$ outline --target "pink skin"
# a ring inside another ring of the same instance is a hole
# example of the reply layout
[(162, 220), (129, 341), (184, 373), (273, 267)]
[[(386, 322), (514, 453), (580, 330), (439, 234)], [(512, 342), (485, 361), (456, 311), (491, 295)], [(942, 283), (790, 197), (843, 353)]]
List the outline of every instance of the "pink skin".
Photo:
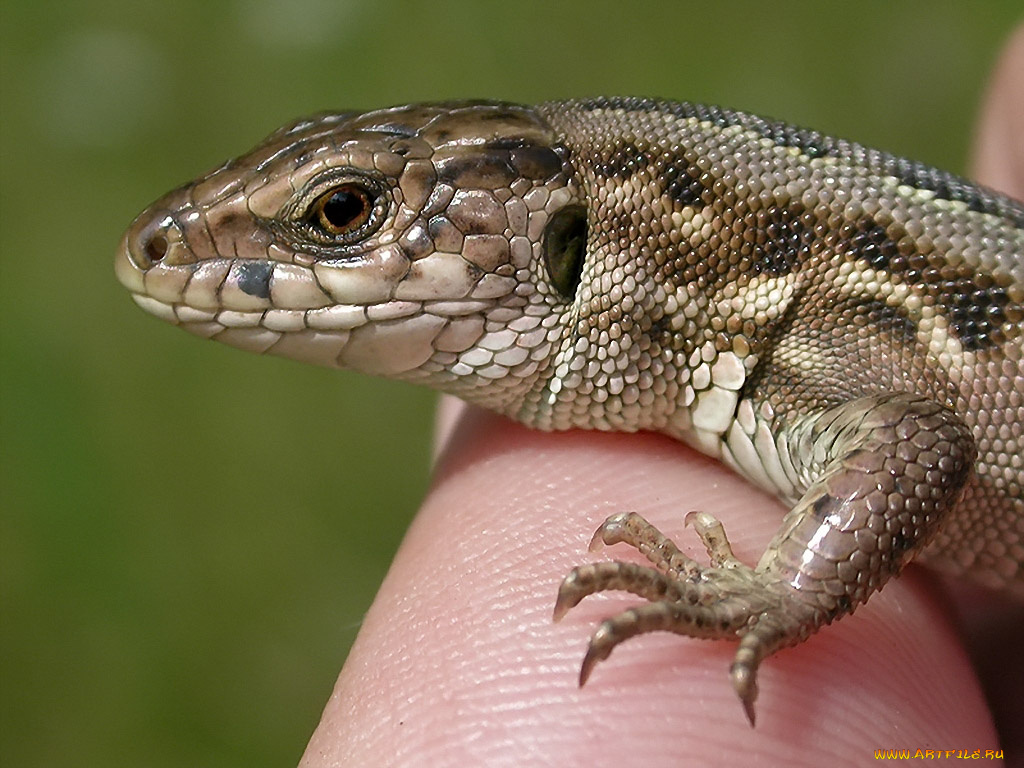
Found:
[[(539, 433), (449, 400), (442, 405), (437, 476), (365, 620), (303, 759), (301, 766), (425, 765), (443, 766), (752, 764), (802, 766), (867, 763), (878, 748), (991, 749), (999, 746), (991, 712), (964, 643), (976, 649), (990, 637), (1021, 646), (1021, 608), (970, 594), (970, 627), (1005, 625), (998, 633), (960, 639), (952, 606), (932, 574), (913, 566), (860, 609), (797, 648), (782, 651), (761, 666), (757, 729), (751, 730), (726, 675), (736, 645), (655, 633), (628, 641), (596, 668), (586, 688), (577, 688), (577, 674), (588, 638), (602, 618), (638, 600), (618, 593), (588, 598), (557, 625), (550, 620), (558, 584), (571, 567), (599, 558), (640, 559), (624, 545), (594, 555), (586, 550), (593, 530), (611, 513), (635, 509), (702, 562), (704, 550), (682, 518), (693, 508), (712, 512), (722, 520), (738, 557), (754, 564), (783, 516), (782, 506), (723, 467), (672, 440), (651, 434)], [(1024, 27), (1014, 37), (988, 95), (975, 162), (980, 177), (1024, 198), (1024, 122), (1024, 81)], [(997, 678), (1006, 679), (1020, 658), (1007, 644), (992, 666)], [(1003, 733), (1003, 746), (1013, 755), (1011, 734)]]
[(975, 178), (1020, 200), (1024, 200), (1024, 110), (1024, 48), (1024, 24), (1015, 30), (993, 74), (979, 117), (970, 167)]

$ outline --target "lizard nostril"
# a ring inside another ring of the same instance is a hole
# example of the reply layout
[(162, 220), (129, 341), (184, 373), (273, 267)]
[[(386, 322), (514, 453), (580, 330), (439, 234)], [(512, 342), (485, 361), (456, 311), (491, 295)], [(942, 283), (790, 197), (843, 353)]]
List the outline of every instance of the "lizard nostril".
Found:
[(169, 249), (169, 243), (167, 238), (163, 233), (157, 232), (145, 243), (143, 250), (148, 259), (153, 263), (158, 263), (165, 257)]
[(144, 271), (157, 265), (177, 266), (194, 261), (188, 249), (184, 244), (181, 232), (175, 219), (165, 211), (146, 212), (138, 218), (128, 233), (128, 250), (136, 266)]

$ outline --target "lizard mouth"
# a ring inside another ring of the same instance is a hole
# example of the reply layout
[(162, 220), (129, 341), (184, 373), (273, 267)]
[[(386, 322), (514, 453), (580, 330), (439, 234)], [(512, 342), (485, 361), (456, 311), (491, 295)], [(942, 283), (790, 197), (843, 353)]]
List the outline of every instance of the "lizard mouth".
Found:
[(226, 311), (258, 313), (274, 309), (303, 311), (321, 309), (339, 303), (338, 298), (330, 294), (316, 265), (298, 263), (298, 259), (278, 259), (236, 255), (227, 258), (208, 246), (201, 257), (183, 238), (169, 216), (156, 230), (150, 226), (153, 220), (140, 222), (122, 238), (115, 261), (115, 273), (122, 284), (135, 295), (148, 297), (163, 304), (188, 307), (195, 310), (211, 312)]
[[(200, 337), (213, 339), (247, 351), (277, 355), (327, 367), (356, 369), (396, 376), (423, 363), (432, 351), (427, 342), (455, 317), (444, 317), (442, 303), (387, 299), (362, 304), (337, 302), (327, 293), (316, 268), (266, 259), (214, 258), (175, 264), (170, 258), (155, 262), (140, 258), (125, 237), (115, 258), (115, 272), (120, 282), (130, 291), (134, 300), (144, 311)], [(386, 346), (389, 353), (384, 355), (378, 346)]]

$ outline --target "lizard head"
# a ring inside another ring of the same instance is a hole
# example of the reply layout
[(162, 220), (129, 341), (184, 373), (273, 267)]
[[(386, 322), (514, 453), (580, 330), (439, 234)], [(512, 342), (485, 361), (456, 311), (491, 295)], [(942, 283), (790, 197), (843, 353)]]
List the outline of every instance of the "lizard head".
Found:
[(138, 216), (124, 235), (116, 257), (116, 274), (142, 308), (193, 333), (251, 351), (271, 353), (317, 364), (418, 381), (471, 398), (487, 381), (487, 405), (509, 412), (529, 391), (564, 335), (563, 324), (550, 322), (569, 308), (580, 276), (587, 222), (573, 185), (568, 155), (547, 123), (528, 108), (493, 102), (458, 102), (406, 106), (363, 113), (322, 114), (281, 128), (248, 153), (161, 198)]

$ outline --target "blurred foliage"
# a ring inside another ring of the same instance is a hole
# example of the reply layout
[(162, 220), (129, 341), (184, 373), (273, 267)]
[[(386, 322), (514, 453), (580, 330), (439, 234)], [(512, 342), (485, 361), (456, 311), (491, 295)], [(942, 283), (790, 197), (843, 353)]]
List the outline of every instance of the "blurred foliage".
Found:
[(6, 0), (0, 9), (0, 291), (6, 316), (0, 327), (1, 757), (5, 765), (272, 766), (296, 762), (372, 596), (427, 485), (432, 395), (406, 387), (254, 356), (199, 341), (140, 312), (112, 277), (112, 254), (127, 223), (149, 200), (249, 146), (286, 120), (306, 112), (463, 96), (484, 96), (529, 102), (565, 96), (631, 94), (709, 101), (773, 115), (963, 171), (972, 119), (996, 50), (1020, 15), (1019, 0), (977, 6), (947, 2), (774, 3), (389, 1), (271, 0), (208, 2)]

